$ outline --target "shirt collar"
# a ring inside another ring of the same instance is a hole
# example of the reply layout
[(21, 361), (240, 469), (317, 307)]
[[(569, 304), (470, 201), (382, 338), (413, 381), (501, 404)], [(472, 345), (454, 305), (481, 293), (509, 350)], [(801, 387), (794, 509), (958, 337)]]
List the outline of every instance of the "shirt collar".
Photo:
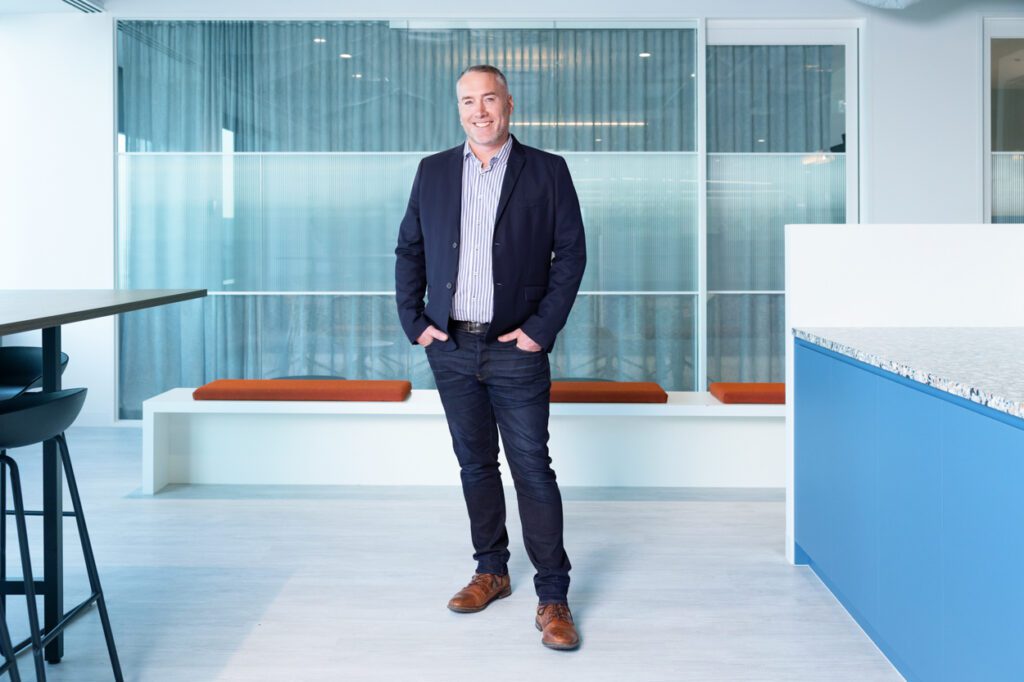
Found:
[[(490, 159), (491, 168), (497, 164), (502, 164), (506, 162), (510, 153), (513, 139), (510, 135), (496, 155)], [(463, 157), (466, 158), (473, 155), (468, 140), (464, 144)], [(474, 156), (474, 161), (482, 166), (482, 162)]]

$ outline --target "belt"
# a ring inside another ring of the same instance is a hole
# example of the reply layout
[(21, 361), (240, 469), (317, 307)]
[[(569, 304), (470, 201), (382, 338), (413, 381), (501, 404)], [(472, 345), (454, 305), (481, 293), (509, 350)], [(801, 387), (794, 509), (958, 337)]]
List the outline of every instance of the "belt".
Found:
[(449, 329), (457, 330), (473, 334), (480, 335), (486, 334), (489, 328), (489, 323), (484, 323), (467, 321), (449, 320)]

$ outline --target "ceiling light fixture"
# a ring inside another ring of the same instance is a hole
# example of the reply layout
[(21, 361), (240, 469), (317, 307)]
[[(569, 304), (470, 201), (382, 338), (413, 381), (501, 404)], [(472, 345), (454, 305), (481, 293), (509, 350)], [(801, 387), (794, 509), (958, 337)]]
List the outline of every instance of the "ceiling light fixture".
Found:
[(351, 59), (352, 55), (348, 53), (340, 53), (338, 58), (345, 59)]
[(327, 42), (326, 38), (320, 37), (314, 37), (312, 41), (316, 44), (323, 44)]
[(653, 55), (652, 54), (648, 52), (640, 52), (638, 56), (641, 58), (649, 58)]
[(355, 73), (351, 76), (356, 79), (360, 79), (362, 78), (362, 74), (360, 73)]

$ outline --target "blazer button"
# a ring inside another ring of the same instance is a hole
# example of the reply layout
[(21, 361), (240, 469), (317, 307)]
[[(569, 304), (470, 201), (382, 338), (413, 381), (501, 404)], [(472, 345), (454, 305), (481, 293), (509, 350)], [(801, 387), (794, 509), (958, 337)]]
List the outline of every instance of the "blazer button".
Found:
[(450, 282), (446, 283), (446, 288), (450, 290), (451, 288), (452, 290), (452, 284), (453, 283)]
[(452, 248), (454, 249), (457, 248), (458, 245), (457, 242), (453, 242), (452, 244)]

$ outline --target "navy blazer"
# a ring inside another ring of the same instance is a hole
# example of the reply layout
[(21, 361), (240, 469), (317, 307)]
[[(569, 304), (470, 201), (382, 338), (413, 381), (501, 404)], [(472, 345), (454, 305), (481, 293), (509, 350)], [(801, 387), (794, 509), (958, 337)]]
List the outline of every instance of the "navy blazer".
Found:
[[(494, 310), (487, 341), (519, 328), (550, 353), (557, 334), (564, 327), (581, 282), (586, 262), (585, 234), (578, 200), (566, 162), (562, 157), (523, 145), (513, 138), (497, 209), (493, 240)], [(457, 280), (460, 244), (463, 158), (464, 144), (422, 159), (417, 170), (407, 210), (400, 227), (396, 252), (396, 297), (399, 316), (404, 331), (413, 344), (430, 324), (447, 333), (452, 300)], [(435, 341), (444, 350), (453, 350), (456, 344), (450, 339), (446, 342)]]

